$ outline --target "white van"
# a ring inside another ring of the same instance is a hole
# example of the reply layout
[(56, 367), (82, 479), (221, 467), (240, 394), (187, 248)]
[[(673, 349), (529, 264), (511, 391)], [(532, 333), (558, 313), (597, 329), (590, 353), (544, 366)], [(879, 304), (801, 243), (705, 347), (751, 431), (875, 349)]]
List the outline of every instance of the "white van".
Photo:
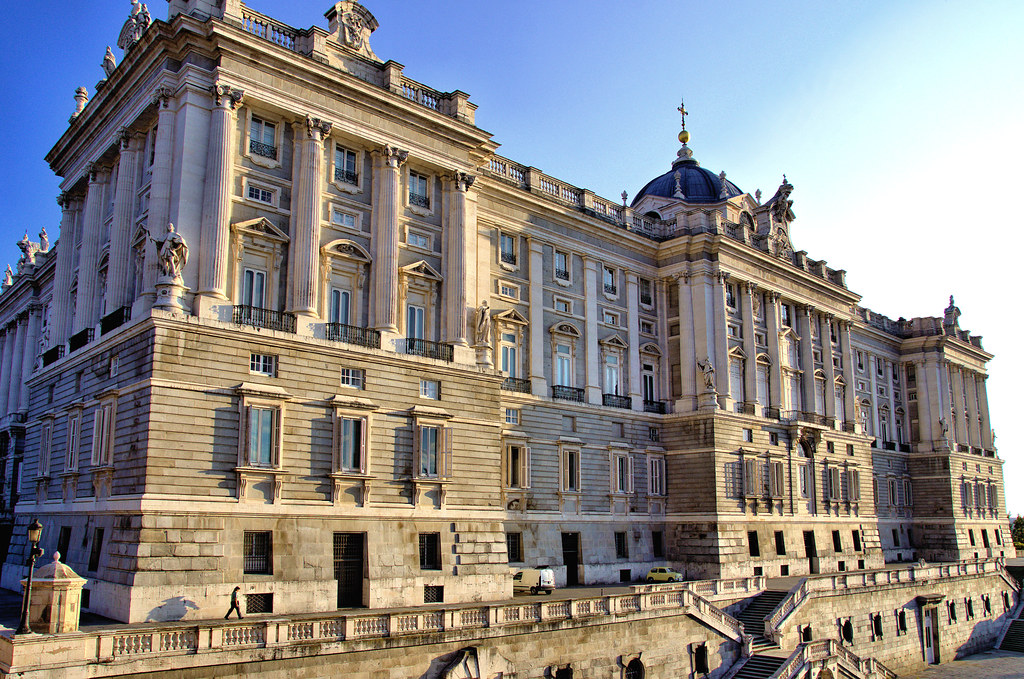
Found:
[(513, 589), (514, 593), (524, 592), (528, 591), (532, 594), (537, 594), (542, 591), (546, 594), (550, 594), (555, 588), (555, 581), (553, 569), (547, 568), (540, 568), (538, 569), (524, 569), (516, 572), (513, 578)]

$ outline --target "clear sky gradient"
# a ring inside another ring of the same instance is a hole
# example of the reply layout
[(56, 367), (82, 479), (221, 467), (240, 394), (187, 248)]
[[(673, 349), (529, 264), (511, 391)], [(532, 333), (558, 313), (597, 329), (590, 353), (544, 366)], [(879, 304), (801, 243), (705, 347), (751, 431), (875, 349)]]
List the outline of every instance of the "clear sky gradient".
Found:
[[(997, 356), (990, 364), (989, 397), (1000, 457), (1004, 459), (1008, 510), (1024, 513), (1022, 435), (1013, 411), (1024, 381), (1019, 341), (1024, 311), (1016, 301), (1019, 285), (1010, 274), (1023, 265), (1017, 192), (1024, 188), (1024, 76), (1024, 2), (703, 2), (671, 0), (471, 2), (467, 0), (365, 0), (381, 25), (370, 42), (378, 57), (404, 63), (406, 75), (440, 91), (464, 90), (478, 106), (476, 124), (494, 134), (501, 154), (615, 201), (623, 189), (632, 196), (650, 179), (668, 170), (677, 148), (679, 98), (685, 98), (695, 157), (708, 169), (725, 172), (742, 190), (772, 195), (785, 172), (794, 187), (793, 246), (848, 272), (849, 288), (863, 295), (863, 305), (894, 318), (941, 314), (951, 293), (962, 311), (961, 326), (984, 337), (984, 348)], [(44, 225), (54, 241), (59, 225), (58, 184), (42, 158), (66, 128), (76, 86), (94, 91), (106, 45), (115, 47), (130, 1), (66, 0), (55, 13), (28, 2), (4, 7), (9, 31), (0, 45), (0, 142), (7, 154), (1, 168), (6, 206), (0, 217), (0, 265), (17, 261), (16, 241), (27, 230), (34, 241)], [(323, 26), (330, 2), (252, 0), (251, 7), (296, 27)], [(166, 19), (166, 1), (151, 0), (153, 17)]]

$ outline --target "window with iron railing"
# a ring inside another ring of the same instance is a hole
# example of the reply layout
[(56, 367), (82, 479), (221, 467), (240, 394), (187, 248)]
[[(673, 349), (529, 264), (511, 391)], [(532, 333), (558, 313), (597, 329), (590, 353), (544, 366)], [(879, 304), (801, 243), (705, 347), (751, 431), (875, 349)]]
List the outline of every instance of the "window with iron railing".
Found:
[(260, 118), (253, 116), (250, 122), (250, 144), (249, 149), (252, 154), (276, 160), (278, 156), (278, 150), (275, 144), (276, 126)]
[(335, 146), (335, 163), (334, 176), (336, 181), (342, 182), (354, 185), (358, 184), (357, 159), (357, 154), (353, 151), (344, 148), (340, 146)]
[(272, 531), (245, 531), (243, 537), (243, 574), (272, 574)]
[(409, 176), (409, 192), (408, 199), (410, 205), (426, 208), (430, 208), (430, 202), (428, 190), (429, 186), (429, 179), (424, 175), (410, 171)]

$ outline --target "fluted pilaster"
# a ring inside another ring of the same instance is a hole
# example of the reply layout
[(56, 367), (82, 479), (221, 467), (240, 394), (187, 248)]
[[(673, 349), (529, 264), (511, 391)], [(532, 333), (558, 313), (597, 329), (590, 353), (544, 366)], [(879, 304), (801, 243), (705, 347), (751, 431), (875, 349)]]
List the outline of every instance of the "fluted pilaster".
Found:
[(807, 305), (797, 305), (797, 331), (800, 336), (799, 345), (799, 355), (801, 374), (801, 408), (804, 413), (812, 413), (816, 412), (815, 403), (815, 385), (813, 351), (813, 344), (811, 326), (814, 308)]
[(476, 232), (475, 214), (471, 215), (468, 198), (468, 193), (475, 180), (475, 176), (456, 171), (453, 175), (446, 177), (444, 183), (446, 212), (444, 225), (445, 247), (444, 258), (445, 262), (444, 299), (445, 306), (444, 339), (452, 344), (467, 345), (467, 280), (470, 276), (468, 268), (474, 263), (466, 251), (470, 235)]
[(823, 368), (825, 375), (824, 415), (832, 421), (836, 419), (836, 386), (835, 382), (836, 376), (833, 358), (833, 347), (831, 339), (835, 318), (830, 314), (823, 314), (821, 318), (822, 326), (822, 350)]
[(529, 262), (530, 269), (529, 286), (529, 297), (530, 305), (529, 312), (530, 326), (529, 330), (530, 346), (530, 373), (533, 395), (548, 396), (548, 384), (544, 370), (547, 340), (546, 335), (542, 330), (544, 326), (544, 302), (543, 277), (535, 272), (543, 272), (543, 244), (534, 238), (528, 238)]
[(757, 396), (756, 375), (757, 364), (756, 359), (755, 326), (753, 315), (753, 297), (757, 290), (756, 284), (749, 282), (740, 284), (741, 306), (740, 311), (743, 330), (742, 346), (745, 356), (743, 378), (744, 382), (745, 400), (743, 411), (747, 413), (755, 413)]
[(846, 422), (857, 422), (858, 418), (856, 410), (855, 395), (855, 387), (856, 383), (850, 334), (852, 325), (849, 321), (840, 321), (839, 326), (839, 341), (842, 360), (842, 370), (846, 386), (844, 392), (844, 405), (846, 412)]
[(28, 332), (28, 313), (23, 313), (16, 318), (16, 337), (11, 358), (9, 378), (9, 391), (6, 408), (3, 412), (8, 415), (19, 411), (22, 407), (21, 398), (23, 383), (23, 360)]
[[(173, 165), (172, 161), (174, 132), (176, 112), (173, 107), (173, 92), (168, 88), (161, 86), (154, 95), (154, 101), (158, 111), (158, 118), (150, 185), (150, 196), (147, 226), (150, 233), (162, 238), (170, 219), (170, 202)], [(145, 258), (143, 282), (144, 293), (150, 305), (155, 298), (155, 286), (158, 270), (156, 245), (148, 239), (145, 245)]]
[(370, 323), (378, 330), (398, 333), (398, 266), (400, 187), (400, 169), (408, 157), (408, 152), (386, 144), (382, 149), (374, 151), (374, 198), (372, 243), (374, 254), (374, 271), (370, 296), (372, 302)]
[(729, 354), (726, 309), (726, 286), (730, 275), (725, 272), (717, 272), (713, 279), (713, 301), (711, 327), (712, 332), (709, 332), (709, 340), (712, 344), (716, 371), (716, 389), (721, 397), (720, 402), (721, 406), (733, 410), (731, 403), (735, 396), (731, 392)]
[(293, 259), (293, 279), (289, 284), (291, 295), (290, 311), (298, 315), (318, 317), (319, 277), (317, 271), (317, 264), (319, 260), (320, 234), (321, 189), (323, 182), (323, 141), (330, 133), (333, 124), (307, 115), (303, 136), (299, 142), (299, 181), (293, 195), (295, 229), (292, 236), (290, 255)]
[(105, 199), (105, 184), (108, 177), (108, 171), (94, 167), (90, 168), (79, 259), (77, 290), (74, 319), (72, 334), (96, 324), (98, 274), (98, 257), (102, 227), (102, 210)]
[(628, 389), (627, 393), (631, 399), (633, 410), (643, 410), (643, 395), (641, 391), (641, 371), (639, 321), (639, 278), (637, 274), (630, 272), (626, 272), (627, 327), (628, 355)]
[(20, 388), (13, 379), (12, 370), (12, 361), (17, 340), (18, 326), (17, 322), (13, 321), (6, 326), (3, 341), (3, 350), (0, 359), (0, 417), (6, 414), (12, 390)]
[(691, 411), (696, 409), (696, 399), (697, 391), (695, 369), (697, 358), (692, 329), (686, 321), (693, 312), (689, 274), (682, 274), (675, 279), (678, 293), (678, 313), (680, 362), (679, 364), (681, 391), (677, 412)]
[(29, 403), (29, 388), (27, 383), (35, 369), (38, 339), (41, 327), (42, 315), (42, 307), (37, 303), (33, 303), (28, 308), (27, 334), (21, 361), (22, 368), (21, 385), (21, 391), (18, 411), (27, 411)]
[(777, 417), (782, 405), (782, 377), (780, 353), (780, 333), (779, 306), (780, 295), (775, 292), (767, 292), (765, 296), (765, 313), (767, 329), (767, 347), (771, 364), (770, 368), (769, 391), (769, 414)]
[(126, 129), (122, 129), (118, 135), (120, 154), (114, 200), (114, 213), (111, 227), (108, 263), (107, 290), (103, 315), (111, 313), (127, 303), (128, 275), (131, 254), (130, 247), (136, 192), (136, 177), (138, 161), (141, 151), (140, 140), (137, 135)]
[(602, 404), (602, 392), (600, 380), (601, 366), (601, 355), (598, 340), (598, 262), (587, 255), (583, 257), (585, 298), (584, 302), (585, 318), (585, 385), (587, 402), (593, 404)]
[(70, 333), (70, 323), (74, 301), (70, 293), (74, 254), (76, 249), (76, 233), (80, 202), (63, 193), (57, 199), (62, 208), (62, 217), (59, 236), (60, 246), (57, 252), (57, 260), (54, 277), (52, 304), (53, 313), (51, 334), (49, 346), (63, 345)]

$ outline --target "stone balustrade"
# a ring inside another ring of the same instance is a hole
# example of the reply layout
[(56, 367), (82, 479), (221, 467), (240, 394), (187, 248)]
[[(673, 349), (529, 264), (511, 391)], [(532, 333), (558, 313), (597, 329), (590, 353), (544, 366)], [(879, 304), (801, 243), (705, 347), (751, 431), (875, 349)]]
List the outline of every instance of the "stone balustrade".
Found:
[(897, 674), (873, 658), (861, 658), (834, 639), (823, 639), (799, 645), (786, 661), (773, 675), (773, 679), (794, 679), (804, 676), (808, 668), (825, 660), (836, 659), (848, 672), (865, 679), (872, 677), (883, 679), (896, 679)]

